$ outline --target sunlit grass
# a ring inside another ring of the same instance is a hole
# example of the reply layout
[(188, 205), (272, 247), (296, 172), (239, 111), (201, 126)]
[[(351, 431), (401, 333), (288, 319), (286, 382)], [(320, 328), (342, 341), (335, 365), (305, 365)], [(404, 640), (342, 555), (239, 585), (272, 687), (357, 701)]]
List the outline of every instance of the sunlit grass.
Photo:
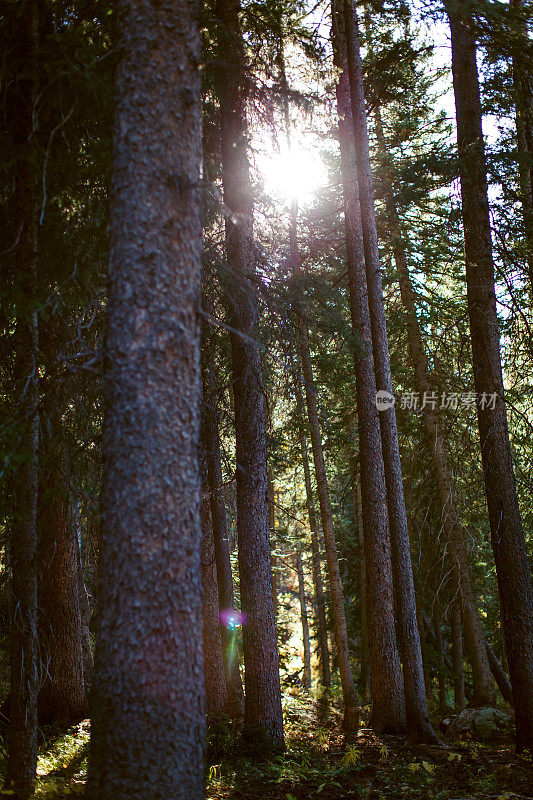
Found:
[(35, 796), (41, 798), (52, 798), (72, 794), (83, 793), (85, 786), (90, 729), (88, 721), (84, 721), (65, 733), (52, 738), (43, 752), (39, 755), (37, 767), (37, 782)]

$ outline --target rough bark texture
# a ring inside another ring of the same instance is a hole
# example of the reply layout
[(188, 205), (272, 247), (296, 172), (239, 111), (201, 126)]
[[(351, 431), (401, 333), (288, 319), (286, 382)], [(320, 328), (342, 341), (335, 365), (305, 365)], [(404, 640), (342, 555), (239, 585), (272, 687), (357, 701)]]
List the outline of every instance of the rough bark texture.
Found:
[(238, 0), (218, 0), (220, 67), (218, 78), (221, 112), (222, 161), (224, 200), (228, 213), (226, 220), (226, 257), (231, 276), (229, 291), (229, 322), (235, 331), (232, 335), (233, 389), (235, 409), (237, 480), (237, 519), (241, 604), (244, 615), (243, 638), (245, 670), (245, 735), (252, 743), (283, 747), (283, 727), (277, 641), (272, 593), (267, 488), (267, 459), (265, 413), (262, 384), (260, 350), (256, 341), (258, 321), (258, 302), (253, 284), (255, 273), (253, 237), (253, 211), (247, 145), (248, 132), (246, 114), (247, 88), (242, 37), (240, 29)]
[(372, 709), (371, 723), (377, 731), (399, 732), (405, 730), (406, 721), (403, 685), (394, 621), (392, 571), (380, 426), (376, 402), (376, 386), (360, 210), (356, 179), (356, 170), (348, 72), (343, 54), (344, 28), (342, 11), (333, 6), (334, 34), (334, 48), (338, 66), (342, 71), (336, 86), (343, 190), (351, 321), (358, 344), (354, 365), (355, 369), (359, 434), (359, 448), (366, 576), (366, 605), (371, 681)]
[[(431, 458), (444, 532), (456, 582), (460, 588), (460, 596), (462, 600), (462, 612), (471, 664), (474, 689), (473, 703), (478, 706), (494, 704), (494, 694), (489, 665), (484, 645), (484, 635), (476, 599), (471, 582), (465, 532), (462, 526), (456, 503), (454, 487), (449, 468), (446, 449), (439, 425), (437, 413), (429, 403), (423, 410), (422, 417), (423, 434), (426, 448)], [(410, 357), (413, 365), (415, 389), (421, 397), (431, 395), (430, 377), (426, 354), (416, 308), (416, 302), (407, 262), (405, 245), (394, 194), (394, 186), (389, 175), (385, 174), (383, 180), (388, 224), (393, 246), (394, 258), (399, 280), (401, 300), (407, 315), (407, 329)], [(382, 128), (379, 106), (375, 111), (377, 137), (382, 154), (386, 155), (387, 150)]]
[(313, 580), (318, 628), (318, 636), (322, 683), (326, 688), (331, 685), (330, 657), (328, 643), (325, 601), (322, 574), (320, 552), (316, 518), (307, 444), (305, 433), (305, 410), (300, 381), (302, 377), (298, 374), (295, 380), (295, 390), (298, 420), (300, 445), (306, 492), (306, 498), (309, 524), (311, 536), (311, 545), (313, 572)]
[(298, 579), (298, 590), (302, 631), (302, 635), (304, 656), (304, 660), (302, 683), (305, 688), (310, 688), (311, 684), (311, 657), (310, 646), (309, 629), (305, 591), (305, 587), (301, 547), (298, 546), (296, 557), (296, 567)]
[[(413, 738), (426, 741), (437, 740), (430, 724), (426, 700), (420, 639), (416, 619), (416, 604), (407, 519), (403, 487), (398, 437), (394, 405), (379, 414), (387, 494), (387, 503), (395, 587), (398, 606), (398, 630), (403, 663), (403, 675), (408, 731)], [(347, 59), (360, 207), (374, 360), (377, 391), (393, 394), (377, 235), (361, 60), (357, 19), (352, 0), (344, 0), (344, 16)]]
[(221, 626), (219, 620), (219, 608), (216, 560), (208, 497), (207, 492), (202, 501), (202, 618), (204, 667), (206, 706), (208, 721), (216, 721), (221, 719), (228, 710), (228, 696), (226, 684), (226, 674), (222, 648)]
[(229, 537), (223, 487), (218, 415), (216, 399), (216, 384), (213, 363), (213, 353), (206, 336), (204, 342), (207, 355), (207, 363), (204, 367), (204, 380), (202, 424), (202, 434), (210, 499), (210, 506), (218, 588), (218, 604), (221, 611), (228, 612), (221, 621), (221, 631), (228, 697), (228, 713), (233, 718), (241, 718), (244, 714), (244, 697), (239, 666), (239, 655), (236, 640), (237, 634), (235, 628), (223, 623), (235, 610), (233, 579), (231, 566)]
[[(57, 720), (61, 725), (70, 726), (87, 715), (82, 644), (82, 625), (80, 609), (79, 563), (77, 534), (69, 507), (69, 495), (64, 461), (61, 457), (62, 447), (56, 448), (45, 434), (42, 441), (48, 445), (40, 465), (40, 477), (38, 519), (38, 588), (39, 610), (39, 651), (42, 675), (38, 701), (39, 722), (47, 724)], [(52, 434), (61, 434), (56, 430)]]
[(29, 0), (9, 8), (8, 27), (11, 37), (8, 65), (14, 69), (12, 79), (8, 84), (6, 103), (6, 124), (10, 141), (17, 155), (14, 173), (13, 213), (18, 226), (17, 243), (12, 256), (16, 290), (17, 316), (14, 343), (15, 360), (12, 393), (17, 456), (20, 460), (14, 476), (14, 510), (10, 539), (12, 610), (9, 755), (6, 784), (17, 800), (26, 800), (33, 791), (37, 754), (37, 587), (35, 561), (37, 537), (36, 524), (38, 482), (38, 434), (39, 430), (37, 357), (38, 341), (38, 326), (35, 305), (35, 290), (37, 265), (36, 182), (32, 160), (33, 145), (31, 139), (36, 88), (34, 84), (34, 50), (36, 38), (37, 15), (34, 3)]
[(201, 254), (200, 175), (201, 142), (198, 7), (196, 0), (122, 1), (117, 4), (120, 59), (115, 77), (116, 111), (115, 117), (108, 325), (105, 358), (105, 415), (101, 553), (99, 569), (99, 600), (88, 793), (92, 800), (195, 800), (203, 797), (204, 773), (205, 704), (202, 650), (200, 488), (198, 456), (200, 427), (200, 332), (199, 325)]
[(460, 602), (459, 598), (455, 598), (452, 604), (451, 613), (452, 650), (453, 658), (454, 690), (454, 709), (457, 714), (465, 708), (466, 703), (465, 694), (463, 659), (463, 650), (461, 620)]
[[(533, 748), (533, 587), (518, 504), (509, 439), (500, 356), (498, 321), (496, 303), (481, 109), (475, 45), (470, 2), (446, 2), (450, 25), (452, 44), (452, 66), (457, 125), (466, 267), (467, 295), (471, 335), (475, 389), (478, 397), (478, 421), (485, 486), (491, 531), (491, 538), (497, 573), (507, 653), (515, 703), (517, 749)], [(494, 394), (497, 398), (494, 408), (488, 403), (483, 408), (483, 399)]]

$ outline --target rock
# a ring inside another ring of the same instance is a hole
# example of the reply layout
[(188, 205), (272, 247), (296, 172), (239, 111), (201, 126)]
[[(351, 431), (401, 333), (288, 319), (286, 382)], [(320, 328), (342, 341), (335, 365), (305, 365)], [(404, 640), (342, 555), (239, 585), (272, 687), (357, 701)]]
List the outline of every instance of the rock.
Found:
[(467, 736), (475, 740), (486, 741), (510, 734), (512, 725), (511, 715), (499, 709), (491, 707), (483, 707), (479, 708), (468, 708), (464, 710), (450, 722), (446, 732), (450, 738), (463, 738)]

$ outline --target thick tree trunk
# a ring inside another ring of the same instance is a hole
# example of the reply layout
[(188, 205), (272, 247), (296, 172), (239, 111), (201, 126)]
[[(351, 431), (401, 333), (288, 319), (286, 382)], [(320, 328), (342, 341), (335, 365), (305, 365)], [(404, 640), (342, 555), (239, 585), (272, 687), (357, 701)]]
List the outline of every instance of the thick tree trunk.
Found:
[(37, 359), (38, 341), (38, 327), (35, 300), (37, 262), (36, 179), (34, 172), (32, 135), (34, 107), (36, 97), (34, 51), (36, 40), (37, 14), (34, 2), (28, 0), (10, 8), (7, 23), (11, 37), (9, 66), (14, 71), (7, 84), (6, 123), (17, 159), (14, 170), (13, 211), (17, 226), (16, 245), (12, 256), (17, 320), (14, 339), (13, 411), (18, 463), (14, 476), (14, 511), (10, 534), (11, 586), (11, 646), (9, 759), (7, 767), (6, 788), (14, 793), (15, 800), (25, 800), (33, 793), (37, 756), (37, 698), (38, 676), (37, 653), (37, 592), (36, 571), (39, 411)]
[(321, 561), (313, 492), (311, 480), (307, 443), (305, 433), (305, 410), (300, 380), (301, 380), (299, 372), (294, 380), (297, 410), (300, 445), (306, 492), (306, 498), (309, 524), (311, 536), (311, 545), (313, 572), (313, 581), (315, 597), (318, 631), (318, 637), (322, 680), (322, 684), (326, 687), (330, 687), (331, 683), (330, 657), (328, 643), (325, 600), (322, 576)]
[(219, 620), (219, 608), (216, 559), (210, 513), (209, 502), (206, 494), (202, 499), (202, 616), (204, 671), (205, 685), (206, 707), (208, 721), (218, 721), (226, 714), (228, 707), (228, 694), (226, 684), (226, 673), (222, 647), (221, 627)]
[[(466, 539), (456, 504), (454, 488), (449, 469), (446, 449), (439, 429), (437, 413), (429, 402), (422, 412), (423, 435), (436, 479), (437, 495), (450, 558), (462, 600), (462, 611), (471, 663), (474, 686), (473, 704), (478, 705), (489, 705), (494, 703), (494, 694), (489, 665), (484, 645), (484, 635), (476, 600), (471, 583), (469, 562), (466, 545)], [(415, 389), (422, 398), (432, 396), (428, 365), (421, 331), (417, 315), (415, 297), (408, 268), (405, 246), (395, 200), (393, 183), (389, 175), (384, 174), (384, 184), (388, 224), (393, 246), (395, 264), (398, 272), (401, 300), (407, 314), (407, 331), (410, 355), (414, 370)], [(382, 128), (380, 112), (378, 106), (375, 111), (377, 137), (382, 154), (386, 155), (387, 150)]]
[(202, 651), (200, 486), (198, 456), (200, 432), (200, 329), (201, 221), (200, 174), (201, 140), (198, 5), (188, 0), (167, 0), (159, 4), (121, 0), (117, 6), (118, 62), (115, 81), (116, 105), (114, 148), (108, 325), (106, 346), (104, 460), (99, 598), (88, 794), (93, 800), (200, 800), (204, 795), (205, 706)]
[(208, 363), (204, 366), (202, 432), (210, 505), (218, 587), (218, 606), (223, 615), (220, 621), (228, 698), (228, 714), (233, 718), (241, 718), (244, 714), (244, 698), (240, 673), (236, 626), (231, 621), (236, 613), (225, 502), (224, 498), (218, 415), (216, 399), (216, 384), (213, 366), (213, 355), (206, 335), (204, 342), (206, 346)]
[(369, 633), (369, 646), (372, 704), (371, 724), (379, 731), (401, 732), (406, 726), (404, 691), (394, 621), (393, 585), (380, 424), (376, 404), (376, 387), (372, 346), (372, 339), (358, 193), (356, 189), (356, 170), (348, 72), (344, 55), (345, 47), (343, 12), (333, 7), (334, 49), (338, 66), (342, 71), (336, 88), (343, 188), (351, 319), (359, 345), (354, 364), (355, 368), (359, 433), (359, 448), (365, 553), (367, 626)]
[[(380, 411), (379, 415), (387, 494), (387, 503), (396, 594), (398, 605), (398, 630), (403, 663), (403, 675), (408, 731), (413, 738), (426, 741), (436, 741), (429, 718), (426, 702), (420, 638), (416, 621), (416, 604), (397, 430), (394, 405)], [(360, 207), (368, 292), (368, 299), (377, 390), (392, 397), (393, 393), (376, 224), (361, 60), (357, 19), (352, 0), (343, 0), (347, 59)]]
[(464, 673), (463, 662), (463, 650), (460, 603), (459, 598), (455, 598), (452, 603), (451, 615), (452, 648), (453, 658), (454, 690), (454, 709), (456, 713), (460, 713), (464, 709), (466, 704), (465, 695)]
[[(343, 725), (345, 730), (353, 731), (358, 728), (360, 711), (359, 702), (351, 670), (342, 585), (340, 575), (332, 512), (324, 458), (313, 371), (309, 346), (309, 339), (307, 325), (301, 314), (301, 304), (296, 302), (296, 323), (299, 340), (299, 346), (314, 464), (327, 564), (337, 659), (343, 695), (344, 709)], [(291, 223), (291, 257), (295, 279), (299, 277), (300, 270), (296, 231), (296, 221), (293, 216)]]
[(446, 2), (452, 39), (452, 67), (456, 112), (466, 266), (467, 292), (482, 461), (493, 548), (498, 580), (506, 645), (515, 704), (517, 749), (533, 748), (533, 587), (518, 504), (509, 439), (500, 354), (499, 332), (494, 282), (494, 275), (480, 97), (476, 58), (476, 49), (470, 3), (458, 0), (454, 3)]
[(239, 0), (218, 0), (217, 9), (219, 24), (221, 66), (218, 76), (220, 98), (223, 184), (225, 205), (230, 213), (226, 218), (226, 258), (233, 277), (229, 290), (229, 322), (235, 332), (232, 337), (233, 385), (235, 409), (237, 480), (237, 518), (241, 604), (246, 619), (243, 629), (245, 673), (245, 736), (253, 743), (269, 743), (274, 747), (283, 746), (283, 727), (277, 641), (273, 602), (268, 519), (266, 430), (259, 346), (257, 342), (258, 322), (258, 302), (254, 286), (255, 274), (253, 235), (253, 204), (247, 148), (248, 133), (246, 114), (247, 90), (243, 44), (239, 20)]
[(296, 567), (298, 579), (298, 590), (302, 631), (304, 660), (302, 683), (305, 688), (310, 688), (311, 684), (311, 655), (310, 646), (309, 629), (305, 591), (305, 587), (301, 547), (298, 546), (296, 557)]
[(87, 716), (82, 643), (82, 631), (80, 607), (79, 564), (77, 534), (69, 507), (69, 495), (60, 441), (60, 432), (53, 423), (48, 435), (43, 436), (43, 440), (38, 509), (38, 551), (39, 646), (43, 677), (38, 699), (39, 722), (47, 724), (56, 721), (65, 726), (71, 725)]

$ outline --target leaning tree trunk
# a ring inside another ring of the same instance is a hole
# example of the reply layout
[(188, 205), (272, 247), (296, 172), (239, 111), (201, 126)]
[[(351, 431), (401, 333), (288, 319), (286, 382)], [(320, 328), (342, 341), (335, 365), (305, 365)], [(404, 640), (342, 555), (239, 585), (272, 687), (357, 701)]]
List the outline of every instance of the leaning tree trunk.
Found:
[[(437, 741), (431, 726), (426, 702), (421, 645), (416, 619), (416, 602), (402, 476), (395, 411), (392, 404), (379, 411), (380, 426), (387, 493), (387, 503), (390, 531), (394, 577), (398, 607), (398, 629), (403, 662), (403, 676), (408, 729), (411, 735), (422, 741)], [(393, 393), (376, 224), (361, 60), (357, 19), (352, 0), (343, 0), (346, 49), (357, 172), (371, 328), (377, 390), (391, 398)]]
[[(445, 444), (440, 431), (437, 412), (429, 402), (421, 414), (425, 445), (430, 456), (436, 480), (437, 495), (448, 550), (456, 581), (459, 586), (465, 630), (471, 663), (474, 688), (473, 704), (481, 706), (494, 704), (494, 693), (489, 664), (484, 643), (484, 635), (475, 595), (472, 587), (465, 532), (461, 523), (455, 497), (455, 492), (449, 468)], [(383, 177), (387, 220), (399, 282), (401, 299), (407, 315), (407, 332), (410, 356), (413, 366), (416, 392), (422, 397), (432, 397), (429, 369), (421, 330), (417, 314), (415, 296), (408, 267), (405, 244), (395, 200), (394, 187), (391, 177), (386, 171)], [(375, 107), (376, 134), (383, 157), (388, 153), (383, 131), (379, 106)]]
[(105, 406), (101, 552), (99, 568), (99, 597), (88, 793), (92, 800), (195, 800), (203, 797), (205, 720), (202, 645), (199, 441), (200, 435), (200, 349), (201, 205), (200, 164), (201, 154), (200, 45), (197, 2), (172, 0), (162, 3), (119, 1), (117, 9), (118, 63), (115, 80), (116, 110), (115, 114), (108, 323), (105, 358)]
[(485, 487), (502, 610), (503, 624), (514, 700), (518, 750), (533, 748), (533, 587), (518, 504), (509, 439), (500, 354), (499, 332), (494, 281), (494, 275), (480, 96), (476, 59), (476, 49), (470, 3), (460, 0), (446, 3), (450, 25), (452, 45), (452, 66), (456, 113), (465, 251), (468, 308), (469, 312), (478, 419)]
[(313, 494), (307, 444), (305, 433), (305, 410), (300, 381), (302, 376), (298, 373), (294, 380), (298, 420), (298, 427), (305, 486), (308, 517), (311, 536), (311, 547), (313, 571), (313, 581), (315, 596), (316, 611), (322, 682), (325, 687), (329, 687), (331, 683), (330, 656), (329, 652), (324, 591), (322, 578), (321, 561)]
[(356, 381), (357, 403), (366, 578), (366, 603), (371, 681), (372, 711), (371, 724), (379, 731), (401, 732), (406, 728), (405, 705), (400, 662), (398, 653), (394, 617), (392, 571), (380, 426), (376, 403), (376, 387), (372, 346), (372, 340), (358, 194), (356, 190), (356, 171), (348, 77), (343, 51), (343, 27), (339, 26), (339, 17), (334, 9), (333, 18), (334, 50), (338, 67), (342, 70), (336, 87), (343, 190), (351, 321), (359, 344), (354, 363)]
[(8, 81), (4, 112), (11, 145), (16, 155), (13, 181), (14, 195), (12, 200), (17, 229), (14, 234), (15, 246), (12, 252), (16, 311), (14, 346), (12, 400), (18, 464), (14, 476), (14, 503), (10, 534), (11, 588), (12, 597), (9, 758), (5, 785), (17, 800), (25, 800), (33, 793), (37, 756), (37, 588), (35, 562), (37, 538), (36, 520), (38, 483), (38, 440), (39, 430), (37, 352), (38, 348), (38, 332), (35, 294), (37, 262), (37, 222), (36, 218), (37, 184), (34, 172), (32, 135), (36, 90), (34, 85), (37, 14), (35, 3), (30, 0), (11, 7), (6, 25), (10, 40), (8, 68), (14, 70)]
[(204, 363), (202, 433), (208, 485), (210, 496), (210, 506), (218, 588), (218, 606), (223, 615), (220, 621), (228, 698), (227, 711), (232, 718), (241, 718), (244, 713), (244, 698), (240, 673), (236, 626), (234, 621), (236, 614), (225, 501), (224, 499), (218, 414), (216, 396), (216, 384), (213, 363), (213, 354), (208, 335), (203, 337), (207, 356)]
[(301, 546), (298, 545), (296, 556), (296, 566), (298, 581), (298, 590), (302, 631), (302, 636), (304, 656), (303, 661), (303, 672), (302, 683), (305, 688), (310, 688), (311, 684), (311, 657), (310, 646), (309, 629), (306, 600), (305, 595), (305, 587)]
[(231, 273), (231, 284), (228, 288), (229, 321), (232, 328), (233, 391), (234, 395), (237, 475), (237, 520), (241, 606), (246, 619), (243, 629), (245, 673), (245, 736), (253, 743), (267, 743), (275, 747), (284, 746), (277, 638), (272, 594), (267, 485), (267, 456), (265, 415), (259, 345), (257, 341), (259, 308), (255, 288), (255, 256), (253, 240), (253, 204), (247, 148), (248, 132), (246, 113), (248, 79), (246, 75), (243, 43), (239, 20), (240, 0), (218, 0), (220, 67), (217, 77), (221, 111), (221, 131), (224, 202), (228, 212), (226, 219), (226, 257)]
[(221, 721), (228, 709), (228, 695), (226, 683), (226, 673), (222, 645), (221, 628), (219, 620), (219, 607), (217, 577), (217, 568), (210, 513), (209, 503), (206, 492), (202, 499), (201, 513), (202, 517), (202, 546), (201, 550), (202, 566), (202, 623), (204, 670), (207, 720), (212, 722)]

